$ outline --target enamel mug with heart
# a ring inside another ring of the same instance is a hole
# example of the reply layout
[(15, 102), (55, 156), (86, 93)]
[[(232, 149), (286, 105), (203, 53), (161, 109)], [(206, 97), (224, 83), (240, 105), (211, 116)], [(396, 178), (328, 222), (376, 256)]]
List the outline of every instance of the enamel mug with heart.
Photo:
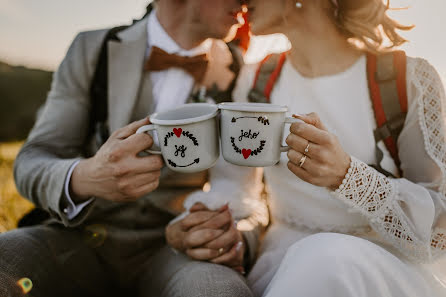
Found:
[(222, 103), (218, 105), (221, 112), (220, 126), (221, 132), (221, 141), (222, 153), (225, 160), (231, 163), (242, 166), (263, 167), (275, 165), (279, 162), (281, 152), (286, 152), (289, 148), (282, 145), (284, 126), (287, 123), (299, 122), (299, 120), (290, 117), (286, 117), (287, 107), (278, 105), (258, 103)]
[(193, 103), (179, 106), (177, 108), (151, 115), (150, 119), (153, 124), (143, 126), (135, 133), (146, 133), (150, 131), (156, 130), (161, 151), (151, 150), (147, 150), (148, 153), (162, 155), (166, 165), (173, 171), (188, 173), (202, 171), (214, 166), (219, 156), (219, 135), (217, 119), (218, 110), (217, 105), (204, 103)]

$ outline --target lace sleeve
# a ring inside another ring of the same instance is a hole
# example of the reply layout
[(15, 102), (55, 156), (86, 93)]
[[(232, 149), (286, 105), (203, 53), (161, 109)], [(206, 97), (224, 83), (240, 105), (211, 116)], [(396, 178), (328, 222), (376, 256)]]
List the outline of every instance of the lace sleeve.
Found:
[[(428, 262), (446, 253), (446, 154), (445, 107), (446, 99), (441, 80), (433, 67), (423, 59), (411, 59), (408, 65), (408, 88), (414, 89), (408, 93), (412, 96), (409, 101), (413, 108), (412, 117), (415, 124), (411, 124), (411, 119), (406, 120), (405, 126), (398, 142), (402, 164), (407, 164), (403, 170), (403, 178), (397, 179), (388, 178), (356, 158), (352, 157), (351, 165), (341, 185), (334, 193), (336, 197), (347, 204), (353, 211), (357, 211), (367, 217), (372, 228), (377, 232), (387, 241), (413, 260), (419, 262)], [(412, 114), (409, 108), (408, 118)]]

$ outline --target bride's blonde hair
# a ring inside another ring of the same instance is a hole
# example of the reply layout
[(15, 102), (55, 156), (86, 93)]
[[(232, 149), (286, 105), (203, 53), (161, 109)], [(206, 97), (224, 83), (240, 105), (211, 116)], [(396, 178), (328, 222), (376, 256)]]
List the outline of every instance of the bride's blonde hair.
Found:
[(391, 50), (408, 41), (400, 35), (396, 30), (402, 30), (406, 31), (411, 29), (415, 26), (406, 26), (399, 23), (388, 16), (387, 12), (390, 8), (390, 0), (387, 0), (385, 4), (382, 0), (338, 0), (337, 14), (335, 20), (340, 30), (353, 43), (360, 48), (369, 52), (378, 53)]

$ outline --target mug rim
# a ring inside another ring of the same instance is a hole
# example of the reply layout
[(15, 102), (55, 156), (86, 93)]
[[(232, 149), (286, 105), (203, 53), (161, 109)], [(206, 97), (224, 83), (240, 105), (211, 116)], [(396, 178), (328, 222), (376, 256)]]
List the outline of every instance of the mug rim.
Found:
[[(184, 104), (179, 106), (179, 107), (160, 112), (153, 113), (149, 118), (152, 124), (160, 125), (165, 126), (171, 126), (188, 124), (195, 123), (207, 120), (216, 116), (218, 112), (218, 107), (216, 104), (206, 103), (190, 103)], [(198, 106), (196, 105), (202, 106), (206, 106), (211, 107), (215, 110), (207, 114), (196, 117), (183, 119), (173, 120), (165, 120), (155, 118), (166, 113), (175, 111), (180, 110), (186, 108), (192, 108)]]
[(224, 110), (236, 111), (259, 112), (286, 112), (288, 111), (288, 107), (283, 105), (279, 105), (266, 103), (262, 103), (228, 102), (224, 102), (226, 103), (222, 103), (218, 104), (218, 108)]

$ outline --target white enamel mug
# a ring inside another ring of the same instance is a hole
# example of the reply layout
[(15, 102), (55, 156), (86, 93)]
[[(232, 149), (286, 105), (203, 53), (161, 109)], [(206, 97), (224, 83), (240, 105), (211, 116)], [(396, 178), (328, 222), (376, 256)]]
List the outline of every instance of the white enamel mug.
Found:
[(217, 117), (218, 109), (215, 104), (199, 103), (192, 103), (179, 106), (177, 108), (151, 115), (150, 119), (153, 124), (143, 126), (138, 129), (136, 133), (147, 133), (145, 132), (156, 130), (158, 137), (161, 151), (147, 150), (148, 153), (162, 155), (167, 166), (173, 171), (189, 173), (202, 171), (214, 166), (219, 156), (219, 138)]
[(285, 124), (288, 123), (300, 122), (300, 120), (290, 117), (286, 117), (287, 107), (278, 105), (258, 103), (222, 103), (218, 105), (221, 112), (220, 124), (222, 153), (225, 160), (231, 163), (242, 166), (263, 167), (275, 165), (279, 162), (281, 153), (289, 150), (288, 146), (282, 146), (283, 133)]

